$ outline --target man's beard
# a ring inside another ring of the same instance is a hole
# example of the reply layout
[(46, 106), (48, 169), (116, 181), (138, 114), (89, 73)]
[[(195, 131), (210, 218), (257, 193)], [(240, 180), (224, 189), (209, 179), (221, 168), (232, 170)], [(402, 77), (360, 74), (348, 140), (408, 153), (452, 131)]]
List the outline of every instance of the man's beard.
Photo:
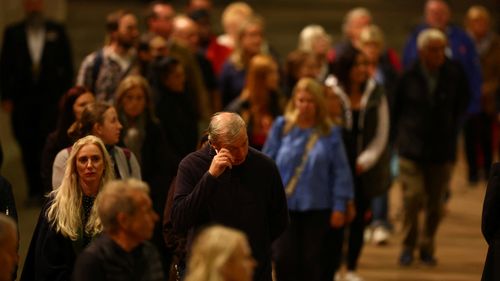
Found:
[(130, 50), (132, 48), (136, 46), (136, 40), (126, 40), (120, 37), (118, 37), (118, 43), (122, 48), (126, 50)]

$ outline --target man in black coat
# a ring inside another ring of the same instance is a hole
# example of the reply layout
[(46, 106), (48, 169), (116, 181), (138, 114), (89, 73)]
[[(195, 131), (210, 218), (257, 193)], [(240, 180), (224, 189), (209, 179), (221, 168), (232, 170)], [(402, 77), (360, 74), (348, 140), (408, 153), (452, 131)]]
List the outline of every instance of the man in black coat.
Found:
[(41, 155), (46, 136), (55, 128), (57, 114), (57, 102), (62, 94), (72, 85), (73, 73), (72, 58), (69, 41), (63, 26), (54, 22), (44, 19), (42, 14), (43, 0), (24, 0), (24, 5), (26, 16), (24, 20), (8, 27), (5, 31), (0, 57), (0, 90), (3, 109), (11, 113), (13, 133), (20, 146), (29, 188), (29, 198), (39, 200), (43, 189), (40, 173)]
[(496, 163), (491, 168), (491, 173), (485, 195), (482, 213), (482, 224), (481, 229), (484, 237), (489, 246), (481, 281), (489, 281), (500, 280), (500, 239), (498, 235), (500, 228), (500, 219), (497, 217), (500, 212), (500, 163)]
[(97, 203), (99, 216), (104, 229), (103, 233), (89, 244), (78, 257), (73, 270), (73, 281), (134, 281), (138, 280), (145, 281), (159, 281), (166, 280), (164, 274), (158, 251), (148, 240), (152, 238), (154, 227), (158, 217), (153, 208), (152, 202), (149, 196), (149, 188), (147, 184), (135, 179), (119, 180), (107, 184), (104, 188)]
[(179, 232), (188, 231), (188, 249), (196, 233), (204, 226), (216, 223), (242, 230), (248, 236), (253, 256), (258, 262), (254, 275), (254, 280), (271, 281), (271, 244), (284, 230), (288, 224), (288, 211), (284, 189), (279, 172), (274, 162), (268, 157), (254, 149), (248, 147), (248, 139), (246, 129), (246, 125), (238, 114), (225, 112), (214, 114), (208, 127), (209, 143), (199, 150), (190, 154), (182, 160), (179, 166), (174, 197), (174, 203), (171, 216), (174, 229)]
[[(394, 94), (391, 127), (396, 138), (395, 143), (399, 153), (400, 179), (403, 188), (405, 215), (403, 225), (403, 249), (399, 261), (402, 266), (409, 266), (413, 261), (413, 253), (415, 249), (419, 249), (421, 262), (426, 265), (433, 266), (438, 263), (434, 256), (435, 248), (435, 237), (442, 215), (444, 196), (448, 188), (456, 154), (457, 138), (470, 95), (465, 73), (460, 64), (449, 60), (444, 56), (447, 43), (446, 36), (440, 31), (436, 29), (426, 29), (420, 33), (418, 38), (419, 58), (412, 68), (405, 72), (398, 83)], [(421, 237), (419, 234), (418, 215), (424, 205), (425, 216)]]

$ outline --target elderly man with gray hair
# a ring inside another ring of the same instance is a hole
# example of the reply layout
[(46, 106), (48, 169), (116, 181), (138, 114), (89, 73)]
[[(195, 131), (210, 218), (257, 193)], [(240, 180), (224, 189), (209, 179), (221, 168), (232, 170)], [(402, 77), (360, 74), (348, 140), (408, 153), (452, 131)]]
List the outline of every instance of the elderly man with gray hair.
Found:
[(1, 213), (0, 214), (0, 281), (7, 281), (14, 280), (15, 272), (16, 268), (18, 264), (18, 255), (17, 251), (18, 245), (18, 235), (16, 222), (11, 218)]
[(226, 112), (213, 114), (208, 129), (209, 143), (199, 150), (190, 154), (181, 161), (178, 170), (171, 220), (176, 231), (188, 231), (188, 250), (196, 232), (203, 226), (216, 223), (242, 230), (248, 237), (253, 255), (258, 263), (254, 276), (254, 280), (272, 280), (271, 273), (271, 244), (284, 230), (288, 224), (288, 211), (284, 189), (279, 172), (273, 160), (256, 150), (248, 146), (248, 140), (245, 122), (238, 114)]
[(135, 179), (128, 179), (111, 182), (105, 186), (98, 203), (98, 213), (104, 228), (104, 233), (90, 244), (79, 256), (74, 269), (73, 280), (79, 281), (114, 280), (128, 280), (155, 281), (165, 280), (164, 274), (159, 255), (155, 247), (146, 240), (151, 239), (158, 216), (152, 208), (152, 203), (149, 197), (149, 188), (146, 183)]
[[(405, 213), (403, 224), (403, 248), (399, 261), (402, 266), (409, 266), (413, 261), (413, 252), (418, 247), (420, 254), (420, 260), (424, 265), (435, 266), (437, 261), (434, 255), (435, 251), (435, 237), (443, 212), (443, 198), (450, 182), (451, 174), (456, 155), (457, 145), (457, 138), (470, 95), (469, 89), (464, 71), (459, 63), (449, 60), (445, 55), (445, 50), (447, 46), (447, 39), (444, 33), (437, 29), (430, 28), (422, 31), (419, 35), (417, 41), (419, 52), (419, 58), (402, 76), (398, 82), (394, 95), (391, 127), (399, 157), (400, 181), (403, 186), (403, 190)], [(425, 212), (422, 235), (419, 234), (418, 216), (422, 208)], [(422, 238), (417, 241), (418, 236)]]

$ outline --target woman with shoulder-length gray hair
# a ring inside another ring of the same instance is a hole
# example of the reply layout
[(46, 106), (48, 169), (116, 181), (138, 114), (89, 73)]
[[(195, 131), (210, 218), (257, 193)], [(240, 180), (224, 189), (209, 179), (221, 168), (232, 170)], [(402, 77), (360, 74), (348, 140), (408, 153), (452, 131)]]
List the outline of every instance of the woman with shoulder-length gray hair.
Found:
[(222, 226), (215, 225), (207, 228), (200, 233), (193, 244), (188, 265), (185, 281), (251, 281), (256, 262), (252, 257), (250, 248), (245, 234), (238, 230)]
[(60, 188), (54, 190), (48, 195), (48, 199), (42, 208), (32, 240), (22, 275), (21, 280), (30, 280), (36, 274), (36, 280), (69, 280), (71, 275), (76, 257), (90, 242), (94, 237), (102, 231), (102, 225), (97, 213), (97, 204), (100, 199), (99, 193), (105, 184), (114, 178), (113, 166), (110, 158), (103, 143), (97, 136), (87, 136), (75, 142), (70, 153)]

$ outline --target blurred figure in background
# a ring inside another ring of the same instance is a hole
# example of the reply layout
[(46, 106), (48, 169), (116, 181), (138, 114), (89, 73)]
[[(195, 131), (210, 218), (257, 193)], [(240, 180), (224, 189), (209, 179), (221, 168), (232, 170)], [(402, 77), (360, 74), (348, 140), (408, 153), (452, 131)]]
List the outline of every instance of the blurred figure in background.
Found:
[(54, 160), (58, 152), (63, 149), (69, 147), (73, 144), (74, 140), (70, 138), (68, 131), (72, 125), (80, 119), (85, 106), (95, 101), (94, 95), (85, 88), (81, 86), (76, 86), (69, 89), (61, 98), (59, 102), (59, 116), (57, 122), (56, 130), (51, 133), (47, 138), (45, 144), (42, 154), (41, 169), (41, 174), (44, 186), (44, 194), (53, 190), (52, 182), (53, 166)]
[(212, 111), (207, 92), (204, 86), (203, 77), (200, 69), (193, 53), (185, 46), (176, 41), (172, 36), (174, 20), (176, 12), (172, 4), (166, 1), (152, 1), (148, 6), (146, 21), (148, 29), (146, 33), (141, 36), (141, 41), (148, 42), (156, 36), (162, 37), (166, 43), (164, 50), (164, 55), (175, 58), (180, 61), (184, 69), (186, 83), (185, 88), (186, 93), (194, 107), (196, 115), (195, 119), (199, 124), (200, 128), (204, 128)]
[[(7, 179), (0, 175), (0, 212), (10, 217), (16, 221), (18, 221), (18, 217), (16, 205), (11, 183)], [(3, 152), (1, 142), (0, 143), (0, 171), (3, 163)]]
[(247, 125), (247, 129), (249, 145), (257, 150), (261, 150), (267, 138), (270, 129), (273, 122), (277, 116), (282, 114), (284, 101), (279, 90), (279, 79), (278, 66), (272, 57), (267, 55), (255, 55), (250, 62), (243, 90), (239, 97), (234, 100), (226, 107), (226, 110), (238, 113), (243, 119)]
[[(149, 194), (152, 201), (154, 211), (160, 215), (160, 219), (163, 220), (163, 211), (168, 191), (169, 185), (176, 172), (177, 164), (175, 160), (173, 149), (168, 142), (162, 127), (154, 112), (151, 97), (151, 90), (147, 82), (142, 76), (132, 75), (124, 79), (118, 87), (115, 98), (117, 111), (120, 122), (123, 126), (120, 142), (130, 149), (137, 158), (141, 168), (142, 179), (150, 186), (150, 190)], [(162, 259), (165, 265), (171, 263), (165, 259), (169, 259), (170, 254), (165, 252), (166, 248), (163, 238), (160, 224), (155, 224), (155, 228), (152, 241), (159, 251)]]
[(285, 62), (283, 82), (284, 86), (284, 93), (287, 100), (291, 98), (293, 91), (293, 89), (298, 81), (302, 78), (311, 78), (315, 79), (318, 77), (320, 70), (319, 64), (316, 57), (314, 53), (310, 51), (294, 50), (288, 54)]
[(28, 203), (35, 203), (40, 204), (44, 190), (42, 181), (40, 168), (43, 146), (48, 135), (55, 127), (57, 116), (57, 103), (59, 99), (73, 84), (73, 69), (71, 49), (69, 39), (63, 26), (44, 18), (43, 13), (43, 0), (23, 0), (25, 15), (25, 19), (6, 28), (3, 39), (0, 57), (0, 81), (1, 105), (6, 112), (11, 113), (12, 128), (15, 139), (19, 143), (28, 186)]
[(174, 18), (173, 31), (172, 35), (173, 39), (187, 48), (195, 58), (202, 75), (203, 81), (207, 94), (208, 94), (207, 99), (209, 102), (212, 109), (220, 109), (220, 94), (218, 90), (217, 80), (213, 68), (212, 64), (205, 56), (200, 46), (199, 26), (190, 18), (186, 16), (178, 16)]
[[(347, 247), (347, 255), (346, 259), (347, 273), (343, 278), (348, 281), (363, 280), (356, 272), (359, 260), (364, 244), (364, 234), (365, 228), (368, 224), (367, 215), (371, 208), (371, 203), (373, 198), (387, 192), (390, 185), (390, 176), (389, 161), (390, 157), (389, 142), (389, 105), (383, 87), (376, 82), (369, 74), (369, 68), (370, 62), (365, 54), (360, 50), (350, 46), (335, 61), (334, 76), (328, 78), (326, 83), (338, 97), (341, 107), (341, 122), (343, 129), (343, 138), (353, 179), (355, 193), (354, 202), (356, 210), (356, 216), (350, 225), (343, 228), (348, 232), (346, 241)], [(335, 238), (343, 241), (345, 236), (341, 235)], [(335, 260), (336, 268), (338, 271), (339, 262)]]
[(474, 42), (480, 58), (483, 82), (481, 86), (481, 108), (476, 125), (478, 133), (477, 135), (478, 141), (477, 141), (480, 151), (473, 150), (476, 154), (480, 154), (477, 159), (483, 159), (482, 163), (473, 162), (469, 169), (473, 179), (475, 172), (478, 180), (480, 179), (479, 170), (480, 167), (474, 168), (474, 163), (482, 166), (484, 173), (484, 179), (488, 179), (493, 156), (493, 147), (493, 125), (498, 123), (497, 113), (499, 108), (495, 106), (499, 97), (498, 93), (500, 82), (500, 39), (494, 31), (492, 27), (492, 20), (489, 12), (485, 7), (475, 5), (468, 9), (465, 19), (465, 26), (468, 33)]
[(127, 75), (140, 72), (140, 68), (138, 63), (136, 50), (138, 41), (139, 33), (137, 19), (132, 12), (124, 10), (118, 10), (108, 14), (106, 21), (106, 30), (107, 36), (105, 44), (102, 48), (92, 53), (85, 57), (81, 64), (77, 78), (77, 85), (82, 85), (94, 93), (98, 101), (113, 102), (114, 98), (114, 94), (119, 83)]
[(175, 163), (174, 167), (176, 167), (182, 158), (195, 150), (198, 140), (197, 114), (195, 106), (191, 98), (186, 92), (186, 76), (184, 67), (180, 61), (173, 57), (164, 57), (154, 63), (154, 81), (152, 84), (153, 88), (159, 100), (156, 106), (156, 113), (167, 138), (167, 142), (171, 145), (174, 155)]
[(343, 37), (342, 40), (335, 45), (334, 48), (335, 49), (332, 60), (334, 60), (338, 57), (342, 55), (344, 51), (351, 47), (360, 48), (359, 37), (363, 28), (368, 25), (372, 24), (372, 17), (371, 13), (367, 8), (363, 7), (355, 7), (347, 12), (344, 18), (342, 25), (342, 33)]
[(199, 44), (202, 52), (208, 60), (212, 63), (215, 74), (218, 76), (222, 68), (223, 64), (227, 58), (231, 53), (232, 49), (217, 42), (217, 38), (214, 33), (212, 29), (212, 25), (211, 21), (210, 12), (206, 10), (202, 9), (193, 10), (188, 13), (188, 16), (194, 21), (195, 21), (198, 27), (199, 40), (200, 40)]
[(225, 46), (232, 50), (236, 47), (236, 42), (238, 41), (239, 33), (242, 24), (244, 23), (252, 17), (254, 13), (253, 9), (245, 2), (240, 1), (238, 2), (234, 2), (228, 5), (224, 10), (221, 17), (221, 24), (225, 32), (217, 37), (217, 42), (223, 46)]
[(12, 218), (0, 213), (0, 264), (2, 265), (0, 268), (0, 281), (10, 281), (15, 280), (17, 266), (18, 266), (19, 257), (17, 251), (19, 244), (18, 231), (16, 223)]
[(326, 78), (331, 72), (331, 63), (330, 59), (332, 56), (331, 51), (331, 43), (332, 39), (330, 35), (326, 33), (323, 27), (319, 25), (308, 25), (301, 30), (299, 37), (298, 50), (306, 51), (307, 52), (311, 52), (315, 55), (318, 66), (319, 67), (317, 75), (315, 78), (320, 82), (324, 82)]
[[(359, 43), (361, 49), (366, 56), (369, 62), (368, 69), (368, 73), (371, 79), (374, 79), (377, 84), (383, 88), (389, 104), (391, 103), (392, 93), (399, 75), (399, 59), (396, 64), (393, 60), (398, 58), (394, 53), (391, 60), (389, 54), (394, 51), (386, 48), (384, 40), (384, 35), (381, 29), (375, 25), (368, 25), (361, 30)], [(387, 243), (390, 236), (390, 232), (392, 226), (388, 219), (389, 193), (389, 189), (392, 184), (393, 179), (397, 177), (397, 171), (391, 170), (391, 179), (388, 183), (387, 190), (378, 196), (374, 197), (371, 203), (372, 221), (369, 228), (365, 232), (365, 239), (378, 245), (382, 245)], [(397, 166), (397, 153), (392, 149), (392, 145), (389, 144), (391, 152), (391, 167), (393, 167), (392, 163)]]
[(255, 55), (260, 54), (269, 55), (270, 52), (264, 39), (264, 23), (263, 19), (257, 16), (253, 16), (239, 26), (234, 48), (230, 56), (224, 64), (219, 77), (219, 85), (221, 93), (222, 103), (222, 107), (224, 108), (240, 95), (245, 83), (246, 74), (251, 60)]
[[(17, 276), (18, 256), (18, 250), (19, 246), (18, 241), (19, 233), (16, 225), (18, 221), (18, 217), (15, 199), (13, 193), (12, 186), (8, 180), (1, 175), (0, 176), (0, 263), (2, 266), (0, 269), (0, 280), (16, 280)], [(2, 168), (3, 160), (3, 153), (0, 141), (0, 169)], [(9, 229), (10, 227), (14, 233), (15, 237), (11, 237)]]
[(424, 10), (424, 22), (415, 28), (415, 29), (410, 35), (404, 49), (402, 57), (405, 69), (410, 69), (418, 57), (419, 52), (417, 40), (418, 36), (422, 30), (429, 28), (435, 28), (440, 30), (445, 34), (447, 41), (445, 52), (446, 57), (460, 62), (466, 74), (469, 90), (472, 95), (469, 97), (464, 97), (469, 101), (466, 114), (461, 122), (463, 126), (466, 157), (468, 168), (468, 179), (470, 184), (475, 184), (478, 180), (478, 173), (477, 166), (478, 158), (477, 147), (479, 144), (479, 128), (483, 127), (480, 123), (482, 77), (479, 57), (474, 43), (467, 33), (461, 28), (451, 23), (451, 10), (447, 0), (426, 0)]
[[(469, 101), (470, 93), (465, 73), (460, 63), (448, 59), (445, 54), (448, 42), (445, 34), (438, 29), (430, 28), (422, 31), (418, 36), (417, 42), (419, 51), (418, 59), (409, 70), (405, 71), (396, 86), (393, 99), (391, 121), (392, 135), (395, 139), (395, 146), (398, 150), (400, 178), (403, 189), (404, 213), (402, 251), (399, 260), (400, 265), (409, 266), (414, 262), (414, 250), (419, 250), (420, 260), (424, 265), (433, 266), (437, 265), (435, 238), (443, 213), (443, 199), (450, 183), (451, 175), (456, 156), (458, 134)], [(420, 232), (419, 214), (422, 209), (424, 213), (423, 228)]]

